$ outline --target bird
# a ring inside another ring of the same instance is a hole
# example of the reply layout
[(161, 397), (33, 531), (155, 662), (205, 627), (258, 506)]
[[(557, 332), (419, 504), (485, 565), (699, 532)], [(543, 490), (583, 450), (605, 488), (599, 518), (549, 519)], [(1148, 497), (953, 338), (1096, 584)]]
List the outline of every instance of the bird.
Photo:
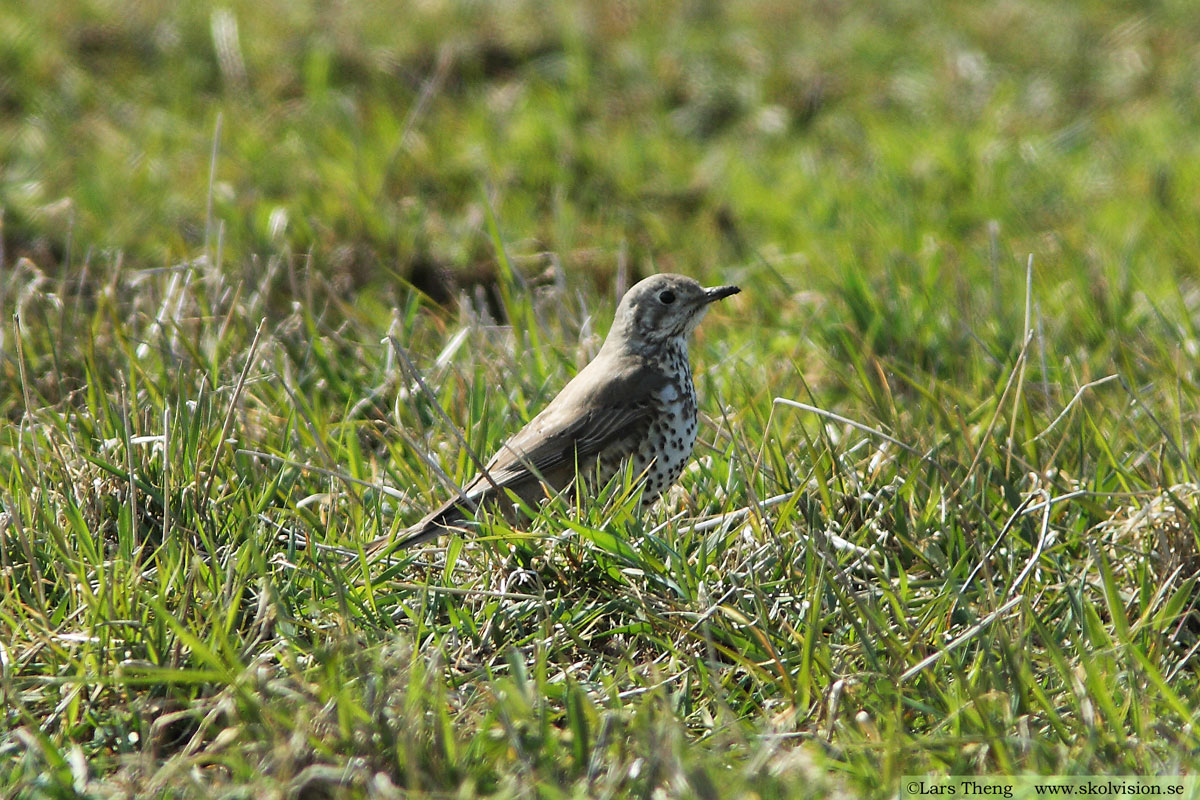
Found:
[(368, 543), (364, 549), (369, 559), (419, 545), (445, 534), (463, 529), (460, 524), (481, 505), (506, 500), (508, 491), (531, 507), (550, 494), (569, 488), (577, 477), (586, 477), (590, 486), (602, 486), (629, 463), (642, 486), (642, 507), (647, 507), (677, 480), (692, 452), (697, 434), (697, 403), (688, 354), (688, 338), (712, 303), (740, 292), (740, 287), (729, 285), (706, 288), (690, 277), (661, 272), (639, 281), (623, 295), (600, 351), (524, 428), (508, 439), (457, 495), (396, 536), (383, 536)]

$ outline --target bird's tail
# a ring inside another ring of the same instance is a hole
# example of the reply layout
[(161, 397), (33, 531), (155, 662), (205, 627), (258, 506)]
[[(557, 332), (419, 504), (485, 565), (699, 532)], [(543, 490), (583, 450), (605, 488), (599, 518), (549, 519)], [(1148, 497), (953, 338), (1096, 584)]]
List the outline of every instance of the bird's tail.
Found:
[(458, 529), (456, 524), (464, 519), (464, 512), (455, 504), (448, 503), (400, 533), (398, 539), (388, 536), (380, 537), (368, 543), (365, 548), (368, 561), (375, 561), (388, 556), (394, 552), (416, 546)]

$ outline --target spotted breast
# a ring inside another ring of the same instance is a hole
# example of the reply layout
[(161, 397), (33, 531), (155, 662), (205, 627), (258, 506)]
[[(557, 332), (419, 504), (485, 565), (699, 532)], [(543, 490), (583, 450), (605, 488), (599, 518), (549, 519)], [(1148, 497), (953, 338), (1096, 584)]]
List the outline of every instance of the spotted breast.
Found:
[(696, 398), (685, 338), (677, 337), (665, 346), (658, 366), (667, 379), (649, 400), (653, 407), (645, 422), (627, 438), (603, 451), (597, 461), (596, 475), (598, 484), (602, 485), (623, 468), (628, 458), (635, 476), (644, 475), (643, 506), (648, 506), (678, 479), (693, 449), (697, 434), (697, 413)]

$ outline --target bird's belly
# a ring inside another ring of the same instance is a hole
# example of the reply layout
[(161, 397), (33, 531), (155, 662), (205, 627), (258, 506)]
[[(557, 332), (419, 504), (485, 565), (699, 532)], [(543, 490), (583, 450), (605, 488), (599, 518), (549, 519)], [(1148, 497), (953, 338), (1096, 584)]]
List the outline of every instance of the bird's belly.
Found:
[(622, 442), (612, 446), (599, 455), (596, 469), (597, 485), (602, 486), (629, 463), (635, 476), (641, 476), (644, 486), (642, 500), (643, 506), (652, 503), (677, 480), (692, 452), (697, 435), (695, 400), (676, 391), (672, 387), (657, 413), (643, 429)]

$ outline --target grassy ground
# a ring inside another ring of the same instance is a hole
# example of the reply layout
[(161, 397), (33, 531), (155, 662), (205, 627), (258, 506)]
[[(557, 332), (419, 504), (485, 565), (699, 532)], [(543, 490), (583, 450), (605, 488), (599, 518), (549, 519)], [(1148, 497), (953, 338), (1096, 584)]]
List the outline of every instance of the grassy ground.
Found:
[[(1195, 447), (1200, 307), (1200, 9), (1187, 2), (792, 3), (511, 5), (271, 3), (24, 4), (0, 7), (0, 415), (0, 795), (36, 797), (801, 796), (894, 794), (902, 774), (1169, 773), (1200, 768), (1197, 677), (1200, 482)], [(651, 515), (635, 516), (626, 480), (581, 509), (559, 499), (517, 529), (500, 520), (387, 567), (334, 560), (311, 545), (351, 547), (409, 524), (473, 470), (450, 422), (483, 454), (526, 421), (598, 347), (621, 287), (657, 269), (743, 286), (705, 321), (692, 348), (704, 420), (694, 465)]]

